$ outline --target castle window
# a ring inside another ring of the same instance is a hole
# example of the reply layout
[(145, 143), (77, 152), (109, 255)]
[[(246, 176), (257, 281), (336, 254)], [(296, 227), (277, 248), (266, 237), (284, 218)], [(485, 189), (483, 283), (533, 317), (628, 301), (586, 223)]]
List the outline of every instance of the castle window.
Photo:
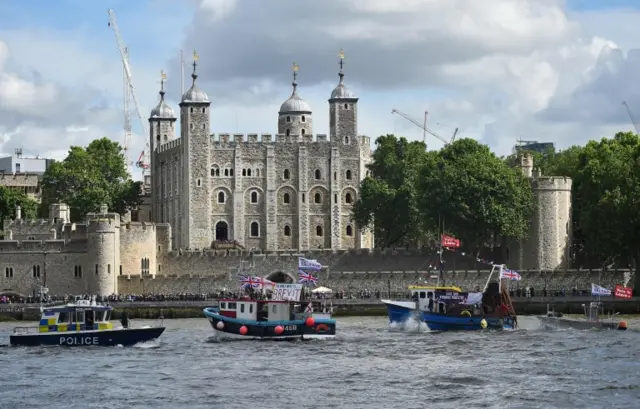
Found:
[(107, 266), (107, 273), (110, 274), (111, 274), (111, 266), (109, 263)]
[(190, 125), (190, 130), (193, 130), (194, 129), (194, 125), (192, 122)]
[(337, 203), (338, 201), (338, 197), (337, 194), (334, 194), (334, 203), (338, 204)]
[(337, 179), (337, 172), (334, 172), (333, 175), (333, 180), (336, 181)]
[(260, 235), (260, 228), (259, 223), (254, 221), (254, 222), (251, 223), (250, 228), (250, 237), (259, 237)]
[(301, 132), (302, 135), (305, 135), (305, 129), (302, 129)]
[(258, 203), (258, 193), (256, 191), (252, 191), (254, 192), (251, 192), (251, 203)]
[(80, 265), (75, 265), (74, 268), (74, 277), (77, 278), (81, 278), (82, 276), (82, 266)]
[(218, 195), (217, 200), (219, 204), (221, 204), (225, 203), (225, 196), (224, 192), (219, 192)]
[(317, 204), (321, 204), (322, 202), (322, 197), (320, 193), (315, 193), (314, 198), (314, 202)]
[(346, 235), (348, 236), (352, 236), (353, 234), (353, 229), (351, 225), (347, 225), (346, 228)]
[(344, 105), (344, 109), (348, 109), (348, 104), (345, 103)]
[(229, 169), (225, 169), (224, 172), (224, 176), (227, 177), (229, 176)]
[(142, 258), (141, 261), (141, 274), (144, 275), (148, 274), (150, 273), (149, 268), (150, 268), (149, 259), (147, 258)]
[(11, 267), (6, 267), (5, 270), (5, 277), (8, 278), (13, 278), (13, 268)]
[(230, 176), (233, 177), (234, 175), (234, 170), (232, 169), (230, 169)]
[(197, 187), (201, 187), (201, 179), (197, 179), (196, 182)]
[(161, 264), (158, 264), (157, 269), (157, 270), (158, 275), (161, 271)]
[(306, 117), (303, 115), (301, 118), (301, 120), (302, 122), (306, 122)]
[(206, 108), (204, 107), (203, 106), (202, 111), (203, 114), (206, 113)]
[(318, 225), (317, 227), (316, 225), (316, 236), (323, 236), (323, 231), (322, 226)]
[(289, 204), (290, 202), (290, 197), (289, 193), (284, 193), (283, 198), (283, 203), (285, 204)]
[(164, 142), (167, 142), (168, 138), (166, 134), (164, 134), (163, 138), (164, 136)]
[(284, 228), (284, 236), (291, 236), (291, 227), (289, 225), (285, 225)]
[(27, 240), (36, 240), (35, 236), (29, 236), (28, 235)]
[(290, 116), (287, 116), (286, 118), (286, 122), (289, 122), (287, 123), (291, 122)]
[(351, 204), (353, 200), (351, 193), (346, 193), (345, 197), (345, 201), (347, 204)]
[(206, 124), (203, 123), (201, 126), (202, 130), (205, 130), (206, 128)]
[(242, 169), (242, 176), (246, 176), (247, 174), (247, 173), (246, 169)]
[(156, 139), (159, 144), (160, 140), (161, 142), (160, 135), (157, 135)]
[(321, 178), (321, 171), (318, 169), (316, 169), (314, 173), (315, 178), (316, 180), (320, 180)]
[(251, 169), (247, 169), (247, 176), (251, 177), (252, 175), (252, 171)]
[(352, 178), (352, 174), (351, 170), (347, 170), (345, 176), (347, 180), (351, 180)]
[(345, 136), (344, 141), (345, 144), (349, 144), (350, 141), (348, 136)]
[(119, 275), (122, 275), (123, 273), (123, 268), (121, 264), (119, 267)]
[(40, 278), (40, 266), (38, 265), (34, 265), (32, 269), (33, 273), (33, 278)]
[(217, 167), (212, 167), (211, 170), (211, 176), (219, 177), (220, 175), (220, 169)]
[(285, 133), (287, 137), (288, 136), (290, 135), (290, 129), (286, 129)]
[(290, 173), (289, 169), (284, 169), (283, 174), (283, 179), (287, 180), (290, 179)]
[(99, 268), (98, 264), (95, 264), (95, 275), (98, 275), (99, 269)]
[(302, 193), (302, 203), (305, 203), (305, 195), (306, 194)]

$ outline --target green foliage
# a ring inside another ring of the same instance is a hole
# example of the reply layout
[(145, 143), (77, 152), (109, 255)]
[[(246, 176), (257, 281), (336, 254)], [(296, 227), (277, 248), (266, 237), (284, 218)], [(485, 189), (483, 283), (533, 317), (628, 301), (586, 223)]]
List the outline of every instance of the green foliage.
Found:
[(384, 135), (376, 139), (377, 148), (374, 152), (372, 162), (368, 167), (371, 175), (364, 179), (361, 185), (360, 196), (354, 207), (353, 218), (359, 226), (374, 228), (377, 244), (381, 247), (385, 247), (407, 243), (418, 238), (420, 234), (421, 216), (418, 204), (417, 179), (421, 168), (426, 162), (429, 155), (423, 142), (408, 142), (405, 137), (398, 138), (393, 135)]
[(60, 162), (54, 162), (46, 171), (42, 181), (42, 188), (43, 194), (41, 211), (46, 214), (50, 203), (67, 203), (71, 209), (71, 217), (73, 221), (78, 221), (83, 219), (86, 213), (98, 211), (101, 204), (107, 204), (110, 210), (122, 213), (141, 204), (140, 194), (141, 182), (133, 182), (127, 175), (125, 158), (122, 147), (118, 143), (105, 138), (92, 141), (86, 148), (73, 146), (64, 160)]
[(579, 169), (573, 182), (574, 214), (579, 220), (579, 226), (584, 243), (584, 251), (604, 264), (608, 264), (617, 261), (622, 261), (626, 264), (633, 261), (638, 262), (640, 253), (640, 139), (637, 134), (627, 133), (617, 133), (612, 139), (603, 139), (599, 142), (593, 141), (588, 143), (579, 156)]
[(436, 231), (441, 218), (447, 231), (466, 242), (471, 247), (475, 248), (492, 243), (494, 239), (501, 237), (512, 238), (521, 238), (526, 236), (533, 203), (531, 185), (518, 169), (511, 168), (502, 160), (494, 155), (487, 146), (470, 139), (460, 139), (442, 149), (422, 170), (420, 181), (421, 198), (420, 202), (426, 228)]
[(4, 186), (0, 186), (0, 221), (4, 226), (4, 220), (15, 218), (15, 211), (18, 204), (21, 208), (21, 214), (23, 219), (34, 219), (37, 217), (38, 203), (26, 195), (23, 191)]

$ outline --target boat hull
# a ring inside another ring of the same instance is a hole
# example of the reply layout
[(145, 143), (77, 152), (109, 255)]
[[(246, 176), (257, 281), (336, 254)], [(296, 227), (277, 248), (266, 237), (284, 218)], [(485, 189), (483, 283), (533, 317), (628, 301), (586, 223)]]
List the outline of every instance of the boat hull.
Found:
[[(336, 320), (329, 318), (314, 318), (314, 325), (308, 326), (304, 320), (278, 321), (254, 321), (231, 318), (220, 315), (215, 308), (205, 308), (203, 312), (217, 336), (225, 338), (248, 339), (264, 339), (285, 340), (304, 339), (302, 340), (317, 339), (330, 339), (335, 337), (336, 331)], [(277, 334), (276, 329), (280, 325), (283, 329), (282, 333)], [(246, 334), (241, 334), (241, 327), (246, 327)]]
[(147, 328), (135, 328), (92, 331), (40, 333), (38, 334), (14, 334), (10, 336), (10, 345), (15, 346), (34, 346), (55, 345), (68, 347), (87, 346), (115, 346), (119, 345), (126, 346), (131, 346), (142, 342), (146, 342), (154, 340), (160, 337), (164, 331), (166, 327), (149, 327)]
[(581, 320), (568, 318), (542, 316), (538, 318), (545, 327), (553, 329), (567, 329), (590, 330), (594, 329), (601, 330), (627, 330), (626, 326), (621, 328), (617, 322), (589, 322), (585, 320)]
[(514, 329), (516, 324), (512, 318), (472, 316), (455, 316), (443, 314), (416, 311), (414, 302), (381, 300), (386, 306), (390, 322), (404, 322), (414, 317), (419, 320), (425, 322), (429, 329), (433, 331), (474, 331), (484, 329), (482, 325), (482, 320), (486, 320), (487, 328), (492, 329)]

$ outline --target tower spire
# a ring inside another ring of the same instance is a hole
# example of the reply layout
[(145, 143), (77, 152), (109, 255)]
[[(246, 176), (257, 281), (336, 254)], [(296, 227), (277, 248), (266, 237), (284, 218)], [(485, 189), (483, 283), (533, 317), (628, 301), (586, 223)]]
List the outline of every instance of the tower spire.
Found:
[(343, 80), (344, 76), (343, 69), (345, 54), (343, 50), (344, 49), (341, 49), (338, 55), (340, 59), (339, 64), (340, 68), (339, 75), (340, 80), (339, 83), (342, 84), (343, 84)]
[(292, 95), (296, 93), (297, 91), (297, 84), (298, 86), (297, 79), (297, 73), (299, 70), (299, 66), (294, 62), (292, 66), (293, 76), (293, 83), (292, 81), (293, 90)]
[(197, 61), (199, 60), (199, 56), (194, 48), (193, 55), (193, 71), (191, 76), (193, 80), (193, 84), (191, 85), (195, 85), (195, 82), (197, 78), (198, 77), (196, 73)]

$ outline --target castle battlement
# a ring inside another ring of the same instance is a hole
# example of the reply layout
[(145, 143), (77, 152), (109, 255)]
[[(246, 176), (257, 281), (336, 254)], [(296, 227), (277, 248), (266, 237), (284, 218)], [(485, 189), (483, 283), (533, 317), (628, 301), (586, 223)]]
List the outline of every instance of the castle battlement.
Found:
[(330, 141), (326, 134), (308, 135), (292, 135), (278, 134), (274, 135), (270, 134), (261, 134), (261, 135), (253, 133), (245, 134), (237, 134), (222, 133), (218, 134), (211, 134), (211, 142), (216, 143), (297, 143), (326, 143)]
[(172, 140), (165, 143), (156, 148), (159, 153), (171, 150), (176, 148), (182, 145), (182, 141), (181, 137), (176, 139)]
[(153, 223), (143, 222), (129, 222), (123, 224), (124, 229), (123, 229), (121, 233), (123, 234), (129, 231), (133, 232), (138, 231), (155, 231), (157, 226)]
[(58, 219), (17, 219), (11, 220), (5, 219), (4, 226), (5, 230), (14, 226), (61, 226), (65, 224), (64, 220)]
[(0, 240), (0, 253), (50, 253), (63, 252), (67, 246), (65, 240), (24, 240), (20, 241), (14, 240)]
[(6, 173), (2, 172), (0, 175), (0, 185), (7, 186), (17, 187), (18, 186), (37, 186), (39, 181), (39, 177), (35, 174), (23, 173), (18, 172), (16, 173)]
[(286, 250), (264, 251), (256, 250), (252, 251), (246, 250), (217, 250), (213, 249), (175, 250), (168, 253), (171, 258), (200, 258), (204, 257), (215, 258), (232, 258), (245, 259), (258, 258), (262, 259), (267, 258), (294, 258), (303, 257), (311, 259), (316, 258), (335, 258), (346, 255), (361, 256), (414, 256), (427, 257), (433, 255), (433, 250), (428, 248), (415, 249), (397, 248), (394, 249), (390, 248), (385, 249), (375, 248), (373, 249), (311, 250), (307, 251), (295, 249)]
[(532, 182), (533, 189), (539, 191), (544, 190), (571, 191), (572, 185), (572, 179), (568, 177), (540, 176), (534, 178)]

